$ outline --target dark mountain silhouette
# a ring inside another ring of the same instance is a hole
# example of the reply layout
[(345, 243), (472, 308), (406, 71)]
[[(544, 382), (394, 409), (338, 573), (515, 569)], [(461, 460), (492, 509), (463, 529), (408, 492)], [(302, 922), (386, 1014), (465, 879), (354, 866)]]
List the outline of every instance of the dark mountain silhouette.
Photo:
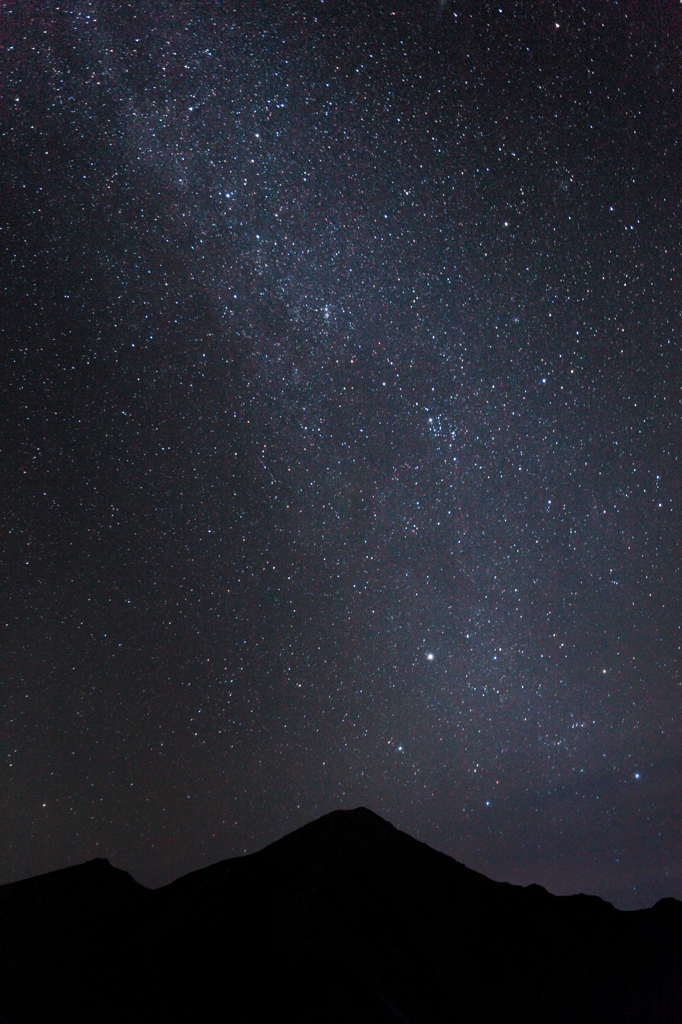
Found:
[(333, 812), (287, 836), (258, 853), (216, 864), (152, 892), (103, 859), (0, 887), (0, 1024), (253, 1024), (257, 1022), (415, 1024), (682, 1024), (682, 904), (669, 898), (644, 911), (622, 912), (593, 896), (554, 897), (539, 886), (521, 887), (494, 882), (406, 835), (366, 809)]

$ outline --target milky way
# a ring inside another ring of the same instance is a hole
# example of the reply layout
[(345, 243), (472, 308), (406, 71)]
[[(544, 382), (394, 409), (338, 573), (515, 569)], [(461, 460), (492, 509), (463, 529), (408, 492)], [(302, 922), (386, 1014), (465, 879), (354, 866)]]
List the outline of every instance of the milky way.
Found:
[(365, 804), (411, 833), (495, 878), (600, 894), (627, 908), (682, 894), (680, 657), (681, 359), (680, 347), (681, 13), (673, 3), (541, 4), (301, 2), (44, 3), (0, 11), (2, 312), (0, 703), (1, 882), (104, 855), (151, 886), (212, 861), (252, 850), (334, 807)]

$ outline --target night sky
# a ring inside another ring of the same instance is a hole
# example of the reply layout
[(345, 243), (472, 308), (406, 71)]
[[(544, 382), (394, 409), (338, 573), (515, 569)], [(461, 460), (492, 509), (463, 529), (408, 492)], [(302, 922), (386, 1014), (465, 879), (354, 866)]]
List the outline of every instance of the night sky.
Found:
[(0, 883), (103, 856), (152, 887), (211, 862), (252, 851), (331, 809), (364, 804), (413, 835), (495, 879), (598, 894), (627, 909), (682, 895), (682, 334), (682, 6), (669, 0), (587, 0), (583, 3), (381, 0), (3, 1), (0, 23)]

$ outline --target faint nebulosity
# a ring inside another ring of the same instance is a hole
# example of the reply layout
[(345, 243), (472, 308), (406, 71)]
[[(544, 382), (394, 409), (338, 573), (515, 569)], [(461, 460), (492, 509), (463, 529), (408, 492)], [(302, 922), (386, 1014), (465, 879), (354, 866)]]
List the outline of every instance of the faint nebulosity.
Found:
[(40, 0), (0, 10), (2, 252), (0, 495), (0, 786), (2, 817), (0, 883), (103, 855), (147, 885), (259, 846), (329, 810), (366, 804), (400, 827), (494, 878), (598, 894), (627, 909), (682, 894), (681, 837), (681, 353), (682, 7), (671, 2), (523, 3), (291, 0), (125, 2)]

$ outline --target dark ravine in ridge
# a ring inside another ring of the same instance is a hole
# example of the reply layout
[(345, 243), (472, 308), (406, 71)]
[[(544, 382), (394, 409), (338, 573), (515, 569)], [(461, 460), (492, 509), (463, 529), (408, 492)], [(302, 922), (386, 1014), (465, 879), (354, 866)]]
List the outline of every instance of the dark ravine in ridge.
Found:
[(326, 1022), (438, 1024), (682, 1024), (682, 903), (664, 899), (648, 910), (624, 912), (593, 896), (556, 897), (538, 886), (521, 887), (493, 881), (403, 833), (367, 809), (332, 812), (251, 855), (225, 861), (192, 873), (158, 890), (149, 890), (102, 859), (0, 887), (0, 1024), (181, 1024), (193, 1022)]

